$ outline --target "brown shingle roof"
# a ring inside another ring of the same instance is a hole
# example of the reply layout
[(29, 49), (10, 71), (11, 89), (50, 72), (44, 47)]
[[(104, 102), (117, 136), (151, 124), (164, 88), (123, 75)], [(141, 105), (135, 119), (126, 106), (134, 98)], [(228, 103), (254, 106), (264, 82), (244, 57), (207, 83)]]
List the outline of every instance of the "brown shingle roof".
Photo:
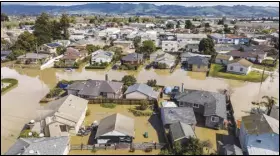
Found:
[(230, 65), (232, 63), (238, 63), (242, 65), (242, 66), (249, 67), (253, 65), (253, 63), (251, 63), (251, 62), (247, 60), (242, 58), (243, 59), (237, 59), (230, 61)]
[(216, 57), (216, 59), (229, 60), (231, 56), (230, 55), (218, 54)]

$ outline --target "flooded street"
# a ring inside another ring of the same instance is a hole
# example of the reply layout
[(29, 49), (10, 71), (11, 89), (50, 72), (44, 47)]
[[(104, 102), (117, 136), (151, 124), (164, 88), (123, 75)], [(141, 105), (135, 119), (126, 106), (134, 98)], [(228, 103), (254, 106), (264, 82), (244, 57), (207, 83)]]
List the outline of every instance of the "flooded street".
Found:
[(66, 72), (62, 69), (57, 69), (51, 68), (40, 71), (35, 69), (25, 69), (2, 67), (1, 70), (1, 75), (5, 78), (14, 78), (18, 80), (18, 86), (9, 91), (1, 96), (1, 153), (4, 153), (12, 145), (25, 123), (38, 116), (37, 110), (41, 107), (39, 103), (40, 99), (48, 93), (49, 89), (54, 87), (58, 81), (63, 79), (68, 80), (79, 80), (90, 79), (105, 80), (105, 74), (108, 74), (109, 80), (120, 80), (124, 75), (133, 74), (137, 78), (138, 82), (145, 83), (151, 79), (156, 79), (158, 84), (168, 86), (176, 85), (180, 86), (184, 82), (184, 87), (190, 89), (199, 89), (217, 92), (220, 89), (225, 89), (230, 86), (234, 91), (232, 95), (232, 101), (235, 113), (237, 119), (246, 114), (250, 109), (252, 101), (258, 100), (258, 98), (264, 95), (273, 96), (279, 99), (279, 74), (277, 71), (274, 75), (274, 81), (270, 83), (270, 76), (262, 85), (260, 95), (259, 92), (260, 83), (252, 83), (233, 80), (229, 80), (207, 77), (202, 73), (198, 73), (188, 72), (181, 69), (176, 69), (171, 75), (168, 70), (157, 70), (153, 69), (147, 70), (143, 68), (137, 71), (117, 71), (109, 69), (105, 70), (87, 70), (83, 68), (77, 69), (72, 72)]

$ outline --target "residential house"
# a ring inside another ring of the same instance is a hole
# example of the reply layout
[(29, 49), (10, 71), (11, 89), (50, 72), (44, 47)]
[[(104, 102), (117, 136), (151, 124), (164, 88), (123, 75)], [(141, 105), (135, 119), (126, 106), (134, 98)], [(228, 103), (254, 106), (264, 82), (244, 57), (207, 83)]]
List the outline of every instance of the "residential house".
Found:
[(194, 112), (201, 116), (205, 116), (205, 126), (213, 128), (217, 128), (223, 125), (225, 120), (227, 119), (226, 112), (226, 96), (219, 93), (205, 91), (195, 90), (185, 90), (184, 92), (177, 94), (174, 98), (176, 102), (177, 102), (179, 107), (186, 107), (193, 108)]
[(85, 39), (85, 34), (86, 34), (85, 30), (80, 30), (74, 29), (72, 33), (70, 35), (69, 40), (72, 41), (77, 41)]
[(124, 64), (138, 65), (143, 63), (143, 54), (135, 53), (131, 53), (121, 58), (121, 63)]
[(177, 40), (178, 42), (182, 41), (180, 42), (185, 41), (200, 41), (204, 38), (207, 38), (207, 35), (205, 34), (176, 34)]
[(119, 46), (125, 49), (126, 48), (130, 49), (134, 49), (134, 46), (133, 41), (126, 41), (116, 40), (114, 41), (113, 42), (114, 46)]
[(70, 44), (69, 47), (71, 47), (77, 49), (82, 50), (86, 49), (86, 46), (90, 44), (93, 44), (93, 40), (90, 40), (82, 39), (77, 41), (76, 41)]
[(205, 55), (194, 53), (189, 52), (185, 52), (180, 55), (181, 59), (182, 64), (183, 63), (186, 63), (188, 59), (195, 56), (204, 57), (208, 59), (209, 61), (211, 57), (211, 55)]
[(68, 154), (70, 150), (70, 138), (65, 136), (60, 136), (62, 137), (54, 137), (34, 138), (19, 138), (9, 149), (5, 154), (6, 155), (68, 155)]
[(64, 56), (60, 59), (64, 61), (65, 65), (70, 67), (74, 65), (78, 60), (82, 58), (82, 56), (80, 52), (78, 52), (80, 51), (76, 49), (69, 47), (71, 48), (67, 48), (65, 54), (64, 52)]
[(228, 45), (230, 44), (215, 44), (214, 50), (215, 48), (216, 53), (223, 54), (225, 54), (229, 52), (234, 50), (238, 50), (240, 46), (236, 47), (235, 45), (230, 45), (232, 44)]
[(69, 136), (69, 134), (77, 134), (80, 127), (81, 127), (84, 120), (87, 109), (88, 100), (72, 95), (68, 95), (64, 97), (50, 102), (49, 102), (47, 107), (46, 109), (47, 113), (43, 115), (44, 119), (42, 121), (41, 118), (38, 122), (32, 123), (27, 124), (29, 128), (32, 132), (37, 132), (38, 134), (43, 132), (44, 136), (51, 137), (65, 136)]
[(159, 94), (159, 92), (154, 91), (153, 88), (145, 84), (139, 83), (137, 83), (133, 85), (128, 87), (125, 93), (124, 94), (126, 99), (141, 99), (154, 100), (158, 100)]
[(240, 74), (244, 74), (246, 75), (251, 72), (252, 66), (253, 64), (245, 59), (237, 59), (230, 61), (227, 65), (227, 72), (231, 72)]
[(161, 118), (164, 126), (168, 128), (171, 124), (175, 123), (180, 122), (191, 125), (194, 130), (196, 123), (196, 119), (193, 108), (187, 107), (164, 107), (162, 108), (161, 109)]
[(70, 40), (55, 40), (54, 42), (58, 43), (62, 46), (66, 48), (67, 47), (71, 44)]
[(98, 36), (98, 37), (102, 38), (113, 37), (111, 38), (115, 39), (119, 38), (120, 29), (118, 28), (114, 28), (115, 27), (111, 28), (107, 28), (103, 30), (99, 31)]
[(244, 58), (252, 62), (262, 63), (262, 61), (266, 59), (267, 55), (267, 52), (259, 51), (248, 51), (240, 52), (242, 51), (232, 50), (234, 51), (230, 51), (230, 52), (226, 54), (231, 56), (235, 59), (242, 58)]
[(227, 38), (229, 43), (231, 43), (230, 40), (232, 40), (233, 44), (237, 45), (238, 44), (245, 44), (249, 43), (249, 38), (245, 36), (230, 34), (226, 34), (226, 38)]
[[(192, 40), (194, 41), (186, 41), (184, 45), (185, 46), (181, 46), (181, 47), (186, 49), (187, 52), (194, 52), (198, 53), (199, 51), (199, 45), (200, 41)], [(181, 44), (181, 42), (178, 43), (180, 44), (183, 45), (183, 43)]]
[(17, 58), (18, 61), (23, 64), (39, 64), (39, 63), (43, 64), (49, 60), (50, 58), (51, 60), (51, 56), (47, 54), (35, 53), (27, 53), (18, 57)]
[(162, 41), (162, 50), (165, 52), (178, 52), (178, 42), (176, 41)]
[(106, 51), (99, 49), (101, 50), (98, 50), (92, 53), (91, 56), (91, 64), (98, 63), (103, 63), (105, 62), (110, 63), (112, 61), (114, 54), (115, 53), (110, 51)]
[(194, 57), (189, 57), (187, 60), (187, 68), (192, 71), (195, 72), (206, 72), (210, 69), (208, 67), (209, 63), (209, 59), (204, 57), (196, 56), (192, 56)]
[(219, 64), (226, 65), (231, 61), (233, 60), (233, 57), (229, 55), (219, 54), (218, 54), (215, 59), (215, 63)]
[(113, 99), (117, 99), (122, 97), (122, 91), (123, 83), (119, 82), (110, 81), (98, 80), (94, 80), (88, 79), (90, 80), (82, 81), (77, 81), (70, 85), (66, 88), (68, 94), (71, 94), (76, 95), (80, 97), (88, 99), (92, 99), (100, 97), (108, 98)]
[(171, 140), (173, 144), (176, 142), (180, 142), (182, 144), (187, 143), (187, 142), (190, 137), (195, 138), (196, 138), (196, 136), (194, 130), (191, 125), (187, 124), (184, 123), (179, 121), (180, 122), (172, 123), (169, 127), (169, 135)]
[(1, 61), (3, 61), (7, 60), (7, 56), (13, 51), (2, 51), (1, 49)]
[(164, 101), (162, 102), (161, 103), (162, 107), (179, 107), (172, 101)]
[(231, 39), (226, 38), (225, 34), (212, 33), (214, 34), (210, 34), (209, 37), (215, 42), (213, 43), (220, 44), (226, 44), (224, 43), (232, 44), (233, 42), (233, 40)]
[(252, 44), (259, 45), (267, 45), (268, 43), (268, 41), (264, 39), (261, 39), (253, 38), (251, 42)]
[(264, 114), (253, 114), (251, 115), (242, 117), (242, 120), (240, 129), (239, 138), (242, 150), (247, 154), (250, 155), (279, 155), (279, 121), (271, 117)]
[(39, 47), (39, 52), (41, 53), (52, 54), (56, 54), (56, 50), (57, 48), (63, 46), (59, 43), (46, 43), (48, 44), (44, 44)]
[(134, 119), (123, 115), (119, 113), (115, 113), (117, 114), (113, 114), (102, 119), (99, 123), (98, 128), (96, 133), (95, 138), (96, 139), (98, 144), (112, 144), (124, 142), (122, 143), (132, 143), (135, 136), (135, 123)]
[(172, 55), (161, 51), (161, 50), (158, 51), (150, 55), (150, 61), (154, 63), (155, 67), (156, 66), (159, 64), (165, 64), (167, 68), (170, 68), (175, 65), (176, 58), (174, 58), (176, 57)]

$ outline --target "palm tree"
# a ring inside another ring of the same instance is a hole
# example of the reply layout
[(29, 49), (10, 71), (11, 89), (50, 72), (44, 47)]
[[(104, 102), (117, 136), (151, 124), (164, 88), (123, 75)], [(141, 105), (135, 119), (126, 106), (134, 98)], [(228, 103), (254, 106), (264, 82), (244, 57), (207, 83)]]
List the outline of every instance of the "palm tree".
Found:
[(263, 96), (262, 99), (266, 99), (266, 101), (256, 102), (252, 102), (253, 105), (262, 106), (264, 106), (268, 109), (267, 114), (269, 116), (273, 107), (276, 103), (277, 98), (270, 96), (272, 97), (267, 96)]

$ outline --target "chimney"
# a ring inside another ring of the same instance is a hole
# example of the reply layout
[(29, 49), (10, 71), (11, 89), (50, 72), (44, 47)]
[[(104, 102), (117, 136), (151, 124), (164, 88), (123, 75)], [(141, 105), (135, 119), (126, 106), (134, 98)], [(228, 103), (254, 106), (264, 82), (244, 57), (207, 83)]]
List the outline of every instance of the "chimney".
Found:
[(181, 88), (183, 94), (184, 90), (184, 83), (182, 83), (182, 90)]

